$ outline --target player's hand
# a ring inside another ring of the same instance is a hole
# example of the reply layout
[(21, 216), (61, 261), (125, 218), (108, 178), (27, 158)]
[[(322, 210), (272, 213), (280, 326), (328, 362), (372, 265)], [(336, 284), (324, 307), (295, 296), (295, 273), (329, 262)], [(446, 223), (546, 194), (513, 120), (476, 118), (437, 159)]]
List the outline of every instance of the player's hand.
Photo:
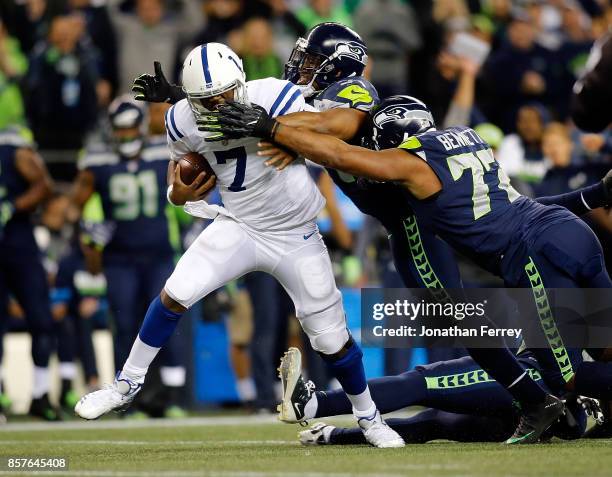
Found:
[(187, 202), (203, 200), (209, 191), (215, 186), (216, 180), (216, 176), (211, 176), (205, 182), (206, 171), (202, 172), (196, 177), (192, 183), (188, 185), (183, 182), (180, 176), (180, 166), (178, 163), (171, 174), (172, 185), (172, 189), (170, 198), (173, 204), (178, 205), (183, 205)]
[(604, 415), (600, 405), (599, 401), (595, 399), (583, 396), (578, 396), (577, 403), (583, 408), (587, 415), (591, 416), (598, 424), (603, 424), (604, 420)]
[(298, 156), (297, 154), (273, 143), (263, 141), (258, 143), (260, 150), (257, 152), (258, 156), (269, 157), (269, 159), (265, 161), (265, 166), (274, 166), (279, 171), (281, 171), (294, 161)]
[(227, 136), (240, 137), (256, 137), (264, 139), (273, 139), (275, 130), (278, 125), (277, 121), (269, 116), (266, 110), (258, 105), (247, 105), (236, 102), (229, 102), (220, 105), (216, 111), (202, 118), (198, 123), (198, 129), (201, 131), (221, 133)]
[(181, 88), (168, 82), (162, 70), (161, 64), (155, 60), (154, 65), (155, 75), (143, 74), (135, 79), (132, 88), (136, 100), (151, 102), (167, 102), (173, 104), (177, 102), (185, 96)]

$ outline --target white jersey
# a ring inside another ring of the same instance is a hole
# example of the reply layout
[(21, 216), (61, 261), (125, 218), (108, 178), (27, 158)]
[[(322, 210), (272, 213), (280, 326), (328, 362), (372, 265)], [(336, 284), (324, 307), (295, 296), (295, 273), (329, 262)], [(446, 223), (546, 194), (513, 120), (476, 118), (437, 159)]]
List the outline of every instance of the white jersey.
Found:
[[(177, 160), (191, 150), (204, 155), (215, 172), (224, 207), (214, 210), (260, 230), (285, 230), (294, 228), (313, 220), (324, 206), (325, 201), (309, 173), (303, 159), (296, 160), (283, 171), (264, 165), (265, 158), (257, 156), (259, 138), (251, 138), (206, 143), (205, 138), (213, 133), (199, 132), (189, 103), (184, 99), (175, 104), (166, 114), (166, 129), (172, 160)], [(249, 101), (263, 107), (273, 117), (306, 109), (305, 101), (299, 89), (289, 81), (268, 78), (246, 82)], [(198, 203), (187, 203), (186, 210), (191, 213), (198, 208)]]

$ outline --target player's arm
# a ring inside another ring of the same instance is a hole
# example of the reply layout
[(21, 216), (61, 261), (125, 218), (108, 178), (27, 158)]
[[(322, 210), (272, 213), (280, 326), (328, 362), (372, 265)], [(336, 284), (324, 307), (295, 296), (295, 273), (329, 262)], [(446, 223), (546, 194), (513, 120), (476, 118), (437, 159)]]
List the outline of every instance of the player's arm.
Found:
[(27, 190), (15, 199), (13, 205), (16, 211), (27, 211), (32, 210), (49, 197), (52, 192), (53, 187), (53, 183), (45, 165), (41, 158), (34, 150), (27, 148), (21, 148), (16, 150), (15, 165), (18, 173), (28, 182), (29, 186)]
[(566, 208), (578, 216), (583, 215), (595, 209), (603, 207), (608, 207), (612, 205), (612, 169), (606, 175), (599, 183), (576, 190), (568, 193), (552, 196), (536, 198), (536, 201), (545, 205), (559, 205)]
[(279, 123), (285, 125), (295, 128), (300, 128), (319, 133), (330, 135), (343, 140), (349, 140), (355, 137), (368, 116), (366, 112), (351, 108), (336, 108), (321, 112), (299, 112), (281, 116), (276, 118)]
[(72, 188), (71, 197), (73, 204), (77, 206), (79, 210), (82, 210), (86, 202), (88, 201), (95, 191), (95, 177), (93, 172), (87, 168), (79, 172)]

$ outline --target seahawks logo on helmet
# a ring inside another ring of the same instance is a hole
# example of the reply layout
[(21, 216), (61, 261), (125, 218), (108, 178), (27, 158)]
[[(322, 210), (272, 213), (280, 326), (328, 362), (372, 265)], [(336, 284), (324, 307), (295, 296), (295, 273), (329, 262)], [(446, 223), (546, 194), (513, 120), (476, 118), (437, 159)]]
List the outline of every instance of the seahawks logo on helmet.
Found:
[(367, 58), (367, 54), (365, 50), (362, 46), (355, 42), (339, 42), (336, 46), (335, 56), (340, 57), (349, 57), (355, 60), (364, 64)]
[(433, 125), (433, 118), (429, 112), (412, 109), (398, 105), (391, 105), (376, 113), (373, 119), (375, 125), (380, 128), (386, 123), (403, 119), (417, 119), (430, 121)]

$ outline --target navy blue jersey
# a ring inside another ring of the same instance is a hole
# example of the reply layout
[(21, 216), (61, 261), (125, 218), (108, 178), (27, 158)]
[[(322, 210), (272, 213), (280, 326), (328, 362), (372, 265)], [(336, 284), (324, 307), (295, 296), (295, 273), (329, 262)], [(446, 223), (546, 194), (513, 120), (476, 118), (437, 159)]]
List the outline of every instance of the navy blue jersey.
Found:
[(436, 174), (442, 185), (442, 190), (432, 198), (418, 200), (405, 193), (418, 217), (448, 243), (486, 268), (496, 273), (500, 257), (506, 253), (510, 246), (523, 242), (529, 244), (551, 225), (578, 218), (563, 207), (543, 205), (521, 195), (511, 186), (508, 177), (496, 161), (489, 145), (474, 131), (467, 127), (453, 127), (443, 130), (435, 130), (411, 137), (399, 146), (426, 161)]
[(346, 107), (356, 109), (364, 112), (368, 112), (380, 102), (378, 94), (375, 88), (369, 81), (362, 77), (352, 77), (335, 82), (313, 97), (311, 103), (319, 111), (323, 111), (340, 107)]
[(80, 163), (80, 168), (91, 171), (95, 179), (95, 190), (100, 194), (105, 220), (114, 221), (116, 226), (112, 239), (104, 248), (105, 257), (114, 254), (149, 254), (168, 255), (173, 253), (169, 232), (169, 225), (166, 213), (167, 167), (169, 156), (164, 137), (148, 143), (138, 160), (122, 160), (117, 154), (106, 149), (91, 149)]
[[(13, 202), (29, 188), (29, 184), (18, 171), (16, 165), (16, 153), (19, 148), (32, 148), (33, 144), (28, 136), (29, 132), (23, 129), (11, 128), (0, 131), (0, 202), (5, 201)], [(34, 238), (32, 225), (30, 219), (30, 214), (26, 212), (15, 212), (7, 223), (2, 231), (0, 242), (3, 246), (15, 247), (33, 252), (38, 251)]]

